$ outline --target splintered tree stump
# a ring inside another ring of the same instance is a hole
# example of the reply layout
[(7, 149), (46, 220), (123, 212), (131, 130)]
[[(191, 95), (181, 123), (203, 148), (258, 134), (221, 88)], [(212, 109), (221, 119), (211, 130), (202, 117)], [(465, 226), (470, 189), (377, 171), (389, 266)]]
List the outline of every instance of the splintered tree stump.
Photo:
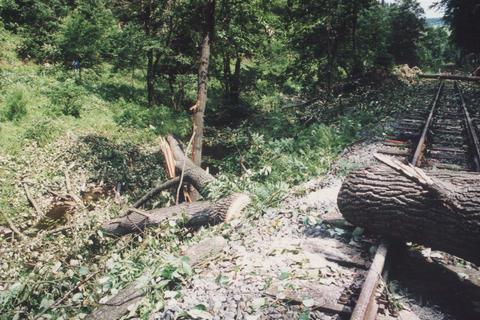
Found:
[(191, 160), (187, 157), (186, 157), (177, 140), (172, 136), (168, 136), (167, 140), (172, 151), (175, 162), (175, 167), (179, 173), (183, 172), (184, 177), (185, 181), (191, 183), (201, 195), (207, 185), (216, 179), (212, 175), (198, 166)]
[(250, 202), (250, 198), (246, 195), (237, 193), (214, 202), (205, 201), (201, 201), (190, 203), (184, 203), (170, 207), (156, 209), (148, 211), (141, 211), (135, 210), (124, 216), (107, 222), (102, 227), (103, 231), (111, 235), (118, 236), (141, 231), (148, 227), (155, 227), (170, 219), (185, 219), (187, 227), (194, 229), (223, 222), (232, 220), (240, 215), (242, 211)]
[(339, 193), (338, 200), (339, 209), (349, 222), (385, 236), (418, 243), (429, 247), (447, 252), (480, 265), (480, 174), (461, 172), (440, 172), (416, 170), (421, 173), (419, 176), (411, 175), (381, 163), (380, 165), (354, 171), (346, 179)]

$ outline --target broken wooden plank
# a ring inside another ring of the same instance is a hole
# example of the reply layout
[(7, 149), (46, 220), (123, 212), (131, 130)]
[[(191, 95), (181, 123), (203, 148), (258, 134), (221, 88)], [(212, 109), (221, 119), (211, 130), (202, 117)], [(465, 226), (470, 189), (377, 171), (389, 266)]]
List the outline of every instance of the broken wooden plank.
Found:
[(284, 287), (281, 282), (275, 282), (266, 290), (266, 294), (274, 297), (280, 300), (293, 302), (300, 304), (307, 299), (313, 301), (312, 308), (323, 311), (346, 314), (351, 314), (351, 308), (338, 302), (340, 299), (342, 294), (343, 288), (333, 285), (325, 285), (313, 283), (309, 281), (298, 281), (290, 284), (288, 287)]

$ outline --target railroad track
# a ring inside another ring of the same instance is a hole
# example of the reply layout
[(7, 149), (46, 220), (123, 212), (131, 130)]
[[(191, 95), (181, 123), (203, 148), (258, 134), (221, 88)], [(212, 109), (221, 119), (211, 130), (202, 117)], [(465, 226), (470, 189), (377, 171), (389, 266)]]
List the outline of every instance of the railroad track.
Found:
[(412, 111), (407, 117), (399, 120), (393, 136), (384, 142), (384, 147), (379, 150), (380, 153), (395, 157), (422, 168), (464, 171), (480, 171), (480, 147), (478, 135), (478, 121), (471, 115), (471, 111), (464, 98), (460, 86), (457, 82), (447, 83), (442, 81), (438, 86), (436, 93), (430, 108)]
[[(420, 108), (398, 121), (395, 134), (383, 142), (384, 146), (380, 149), (379, 153), (395, 157), (414, 166), (436, 170), (447, 170), (480, 172), (480, 144), (478, 134), (480, 126), (480, 111), (474, 110), (465, 100), (460, 86), (457, 81), (450, 83), (440, 79), (433, 100), (429, 108)], [(389, 246), (387, 242), (380, 242), (351, 315), (350, 320), (372, 320), (379, 319), (377, 298), (379, 294), (378, 289), (380, 282), (385, 281), (383, 274)]]

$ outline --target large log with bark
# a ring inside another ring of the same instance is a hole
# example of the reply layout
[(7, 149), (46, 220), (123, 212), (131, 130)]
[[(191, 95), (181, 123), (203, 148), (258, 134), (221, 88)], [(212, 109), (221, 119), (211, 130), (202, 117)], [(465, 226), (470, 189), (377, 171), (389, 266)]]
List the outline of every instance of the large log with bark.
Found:
[(457, 172), (424, 171), (404, 165), (400, 167), (392, 165), (379, 164), (368, 168), (357, 170), (349, 174), (342, 186), (338, 198), (338, 206), (344, 216), (349, 222), (385, 236), (418, 243), (447, 252), (480, 265), (480, 175), (475, 173)]
[(156, 209), (148, 211), (134, 210), (123, 216), (106, 222), (102, 227), (103, 231), (110, 235), (119, 236), (131, 233), (143, 231), (146, 227), (155, 227), (170, 219), (184, 219), (187, 227), (193, 229), (197, 229), (203, 226), (214, 225), (226, 221), (232, 220), (240, 215), (242, 211), (250, 202), (250, 198), (244, 194), (234, 194), (214, 202), (206, 201), (199, 201), (191, 203), (183, 203), (175, 206)]

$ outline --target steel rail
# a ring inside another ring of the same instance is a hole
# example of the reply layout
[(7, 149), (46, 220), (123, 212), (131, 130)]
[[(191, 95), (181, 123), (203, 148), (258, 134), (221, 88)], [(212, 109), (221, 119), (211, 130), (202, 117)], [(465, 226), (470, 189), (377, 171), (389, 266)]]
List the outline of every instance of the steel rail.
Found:
[(441, 81), (434, 100), (433, 104), (426, 122), (422, 132), (422, 134), (419, 140), (412, 159), (410, 163), (414, 166), (417, 166), (425, 148), (425, 144), (427, 139), (427, 135), (433, 121), (433, 116), (435, 111), (444, 86), (444, 81)]
[(458, 93), (464, 116), (465, 125), (469, 137), (470, 143), (473, 148), (473, 160), (475, 167), (475, 171), (480, 172), (480, 144), (478, 136), (474, 126), (464, 98), (460, 87), (456, 81), (454, 85)]
[(378, 306), (376, 302), (375, 295), (382, 273), (385, 263), (386, 257), (388, 250), (388, 245), (386, 242), (382, 241), (377, 248), (375, 256), (368, 272), (359, 297), (355, 307), (353, 310), (350, 320), (374, 320), (378, 311)]

